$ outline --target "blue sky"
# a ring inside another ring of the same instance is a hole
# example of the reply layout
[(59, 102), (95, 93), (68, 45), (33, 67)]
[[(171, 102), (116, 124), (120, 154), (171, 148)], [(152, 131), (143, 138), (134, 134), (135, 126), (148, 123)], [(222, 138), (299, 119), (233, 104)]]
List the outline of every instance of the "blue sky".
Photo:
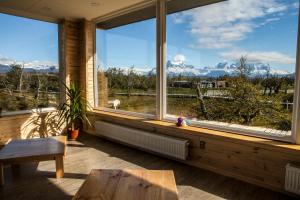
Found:
[(58, 61), (58, 25), (56, 24), (23, 18), (4, 14), (0, 14), (0, 28), (1, 26), (0, 35), (0, 64), (9, 63), (13, 60), (20, 62), (30, 63), (36, 60), (35, 64), (42, 63), (52, 63), (57, 65)]
[[(296, 52), (297, 27), (299, 0), (230, 0), (228, 1), (169, 15), (167, 19), (167, 59), (176, 62), (184, 62), (200, 68), (208, 66), (214, 66), (218, 63), (226, 61), (230, 63), (236, 62), (241, 55), (247, 56), (249, 62), (259, 62), (268, 63), (275, 69), (294, 71)], [(0, 14), (0, 63), (16, 60), (20, 62), (24, 61), (30, 63), (58, 63), (58, 26), (55, 24), (12, 16)], [(107, 67), (113, 66), (120, 67), (128, 67), (133, 66), (147, 70), (156, 66), (155, 18), (105, 31), (97, 30), (97, 45), (98, 62)]]
[[(185, 11), (167, 16), (167, 59), (176, 62), (184, 62), (200, 68), (208, 66), (214, 66), (220, 62), (224, 62), (234, 63), (242, 56), (246, 56), (249, 62), (260, 62), (268, 64), (273, 68), (293, 72), (295, 67), (296, 47), (298, 23), (298, 14), (299, 0), (265, 0), (261, 1), (253, 0), (230, 0), (225, 2)], [(155, 19), (144, 21), (104, 31), (97, 29), (97, 45), (98, 63), (105, 67), (128, 67), (133, 66), (146, 69), (152, 68), (156, 66), (155, 55)]]

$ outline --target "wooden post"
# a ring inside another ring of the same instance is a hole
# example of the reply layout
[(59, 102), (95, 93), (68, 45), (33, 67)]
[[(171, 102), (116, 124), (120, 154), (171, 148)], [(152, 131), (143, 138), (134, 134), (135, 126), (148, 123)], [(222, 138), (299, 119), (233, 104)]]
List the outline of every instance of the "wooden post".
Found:
[(64, 175), (64, 165), (63, 156), (56, 156), (55, 163), (56, 161), (56, 178), (62, 178)]
[(0, 186), (3, 186), (5, 182), (4, 181), (4, 164), (2, 163), (0, 163)]

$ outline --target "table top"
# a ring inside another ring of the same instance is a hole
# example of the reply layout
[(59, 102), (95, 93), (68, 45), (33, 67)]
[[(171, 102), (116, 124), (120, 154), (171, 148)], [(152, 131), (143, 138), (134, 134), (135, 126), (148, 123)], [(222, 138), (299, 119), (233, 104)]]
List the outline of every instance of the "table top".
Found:
[(88, 176), (86, 180), (81, 187), (77, 193), (72, 200), (81, 199), (106, 200), (137, 200), (178, 200), (177, 190), (174, 176), (173, 171), (169, 170), (153, 170), (131, 169), (120, 170), (98, 169), (100, 170), (93, 169)]
[(5, 161), (14, 160), (20, 158), (41, 158), (44, 156), (51, 156), (64, 155), (65, 151), (65, 147), (66, 137), (64, 136), (56, 136), (58, 137), (38, 138), (36, 139), (12, 140), (0, 150), (0, 161)]

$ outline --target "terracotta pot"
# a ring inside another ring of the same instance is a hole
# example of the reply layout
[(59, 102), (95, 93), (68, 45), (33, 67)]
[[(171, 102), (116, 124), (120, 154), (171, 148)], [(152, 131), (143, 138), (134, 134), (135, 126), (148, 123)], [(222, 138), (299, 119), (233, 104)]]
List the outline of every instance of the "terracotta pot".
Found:
[(68, 130), (69, 134), (67, 135), (69, 135), (69, 139), (74, 140), (76, 140), (78, 137), (79, 133), (79, 129), (75, 130)]

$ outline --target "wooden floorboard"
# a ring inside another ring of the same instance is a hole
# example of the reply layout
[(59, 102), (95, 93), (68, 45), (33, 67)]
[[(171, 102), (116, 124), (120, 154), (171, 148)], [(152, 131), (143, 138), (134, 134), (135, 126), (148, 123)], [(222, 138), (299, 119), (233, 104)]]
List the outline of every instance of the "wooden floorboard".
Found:
[(201, 200), (230, 199), (248, 200), (252, 199), (267, 200), (277, 200), (294, 199), (291, 197), (236, 180), (207, 171), (192, 167), (173, 161), (153, 155), (102, 139), (89, 135), (81, 134), (80, 138), (76, 141), (68, 142), (67, 153), (65, 160), (65, 173), (64, 178), (58, 179), (55, 178), (55, 161), (47, 161), (38, 163), (26, 164), (22, 164), (19, 173), (13, 173), (9, 166), (5, 167), (5, 178), (6, 182), (4, 187), (0, 188), (0, 200), (33, 200), (44, 199), (42, 200), (53, 199), (58, 200), (71, 199), (75, 194), (89, 173), (91, 169), (122, 169), (126, 168), (145, 169), (164, 169), (173, 170), (175, 175), (180, 200)]

